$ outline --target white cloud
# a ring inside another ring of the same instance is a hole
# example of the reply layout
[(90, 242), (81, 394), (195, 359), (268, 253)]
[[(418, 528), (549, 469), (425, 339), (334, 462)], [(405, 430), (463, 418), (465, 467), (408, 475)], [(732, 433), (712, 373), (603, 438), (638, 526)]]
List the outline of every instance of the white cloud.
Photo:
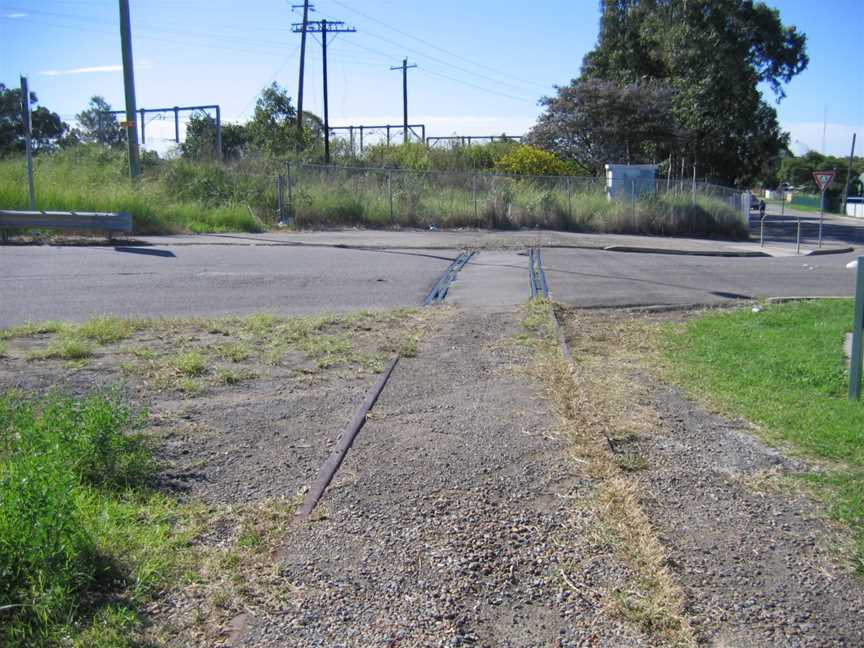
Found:
[[(860, 155), (864, 147), (864, 124), (856, 126), (838, 123), (808, 122), (781, 123), (782, 129), (790, 133), (790, 147), (796, 155), (803, 155), (809, 150), (815, 151), (825, 154), (843, 157), (849, 155), (853, 133), (857, 133), (856, 154)], [(824, 129), (824, 152), (823, 149), (823, 127)]]
[(122, 72), (122, 65), (106, 65), (100, 66), (83, 67), (58, 70), (46, 70), (40, 71), (40, 74), (46, 76), (61, 76), (82, 74), (95, 73), (107, 73)]
[(27, 15), (29, 14), (16, 12), (17, 13), (10, 13), (5, 15), (6, 18), (11, 19), (16, 19), (23, 18), (29, 16)]

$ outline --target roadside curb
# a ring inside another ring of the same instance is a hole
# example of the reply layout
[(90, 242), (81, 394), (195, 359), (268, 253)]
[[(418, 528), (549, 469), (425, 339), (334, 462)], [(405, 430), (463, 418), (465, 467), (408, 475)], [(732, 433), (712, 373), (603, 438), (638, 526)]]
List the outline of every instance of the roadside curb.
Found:
[(837, 254), (850, 253), (855, 251), (855, 248), (851, 246), (847, 247), (841, 248), (834, 248), (818, 249), (811, 250), (803, 256), (819, 256), (824, 255)]
[(642, 253), (676, 255), (724, 257), (742, 257), (746, 258), (763, 257), (773, 258), (773, 256), (765, 252), (757, 251), (732, 251), (710, 250), (684, 250), (664, 248), (659, 248), (641, 247), (620, 245), (604, 246), (603, 251), (631, 253)]

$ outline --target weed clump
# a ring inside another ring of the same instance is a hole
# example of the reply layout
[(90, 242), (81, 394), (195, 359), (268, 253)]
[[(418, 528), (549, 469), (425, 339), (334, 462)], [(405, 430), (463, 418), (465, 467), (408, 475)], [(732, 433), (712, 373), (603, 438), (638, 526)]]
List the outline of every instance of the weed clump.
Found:
[(52, 395), (36, 403), (14, 394), (0, 395), (0, 616), (0, 644), (11, 646), (51, 645), (71, 633), (73, 624), (91, 614), (117, 616), (129, 622), (129, 612), (99, 605), (119, 585), (141, 592), (158, 580), (156, 571), (131, 577), (130, 562), (156, 567), (160, 563), (162, 546), (154, 546), (156, 537), (165, 537), (166, 519), (147, 519), (149, 514), (165, 515), (171, 504), (165, 497), (148, 495), (147, 484), (156, 467), (142, 437), (126, 433), (136, 422), (130, 410), (112, 395), (95, 395), (80, 401)]

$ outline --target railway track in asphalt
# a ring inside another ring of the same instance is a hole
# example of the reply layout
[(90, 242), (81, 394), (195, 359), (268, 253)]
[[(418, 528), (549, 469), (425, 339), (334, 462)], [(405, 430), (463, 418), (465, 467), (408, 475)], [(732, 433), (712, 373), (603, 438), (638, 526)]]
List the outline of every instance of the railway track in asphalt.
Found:
[[(308, 518), (322, 498), (366, 421), (369, 413), (386, 385), (399, 360), (399, 355), (395, 354), (389, 361), (385, 370), (367, 393), (365, 398), (341, 433), (336, 445), (329, 456), (322, 465), (315, 480), (310, 487), (297, 514), (299, 519)], [(447, 296), (450, 287), (456, 279), (459, 273), (479, 252), (466, 250), (457, 256), (437, 280), (423, 301), (424, 307), (443, 303)], [(549, 297), (549, 288), (542, 262), (542, 255), (540, 247), (533, 247), (528, 250), (529, 268), (529, 295), (531, 299)], [(552, 318), (559, 341), (566, 356), (571, 357), (559, 323), (553, 311)]]
[[(354, 441), (367, 420), (369, 413), (386, 385), (400, 358), (399, 354), (395, 354), (389, 361), (384, 371), (368, 392), (348, 424), (341, 433), (336, 445), (319, 470), (317, 477), (310, 487), (297, 514), (298, 519), (305, 519), (309, 517), (323, 496), (343, 462)], [(460, 272), (477, 253), (477, 251), (461, 251), (435, 283), (423, 301), (424, 307), (443, 303), (447, 296), (450, 287)], [(539, 263), (539, 250), (537, 256)]]

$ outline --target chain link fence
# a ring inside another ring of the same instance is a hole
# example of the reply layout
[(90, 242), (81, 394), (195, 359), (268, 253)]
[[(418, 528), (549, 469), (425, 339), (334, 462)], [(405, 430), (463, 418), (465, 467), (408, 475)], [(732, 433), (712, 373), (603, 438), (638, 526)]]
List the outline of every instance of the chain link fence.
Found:
[(507, 229), (536, 227), (563, 230), (747, 238), (747, 220), (744, 205), (746, 194), (720, 186), (684, 180), (661, 179), (614, 196), (609, 195), (604, 178), (588, 177), (504, 175), (489, 173), (448, 172), (329, 166), (291, 163), (277, 179), (279, 220), (292, 222), (301, 227), (358, 225), (369, 227), (469, 227)]

